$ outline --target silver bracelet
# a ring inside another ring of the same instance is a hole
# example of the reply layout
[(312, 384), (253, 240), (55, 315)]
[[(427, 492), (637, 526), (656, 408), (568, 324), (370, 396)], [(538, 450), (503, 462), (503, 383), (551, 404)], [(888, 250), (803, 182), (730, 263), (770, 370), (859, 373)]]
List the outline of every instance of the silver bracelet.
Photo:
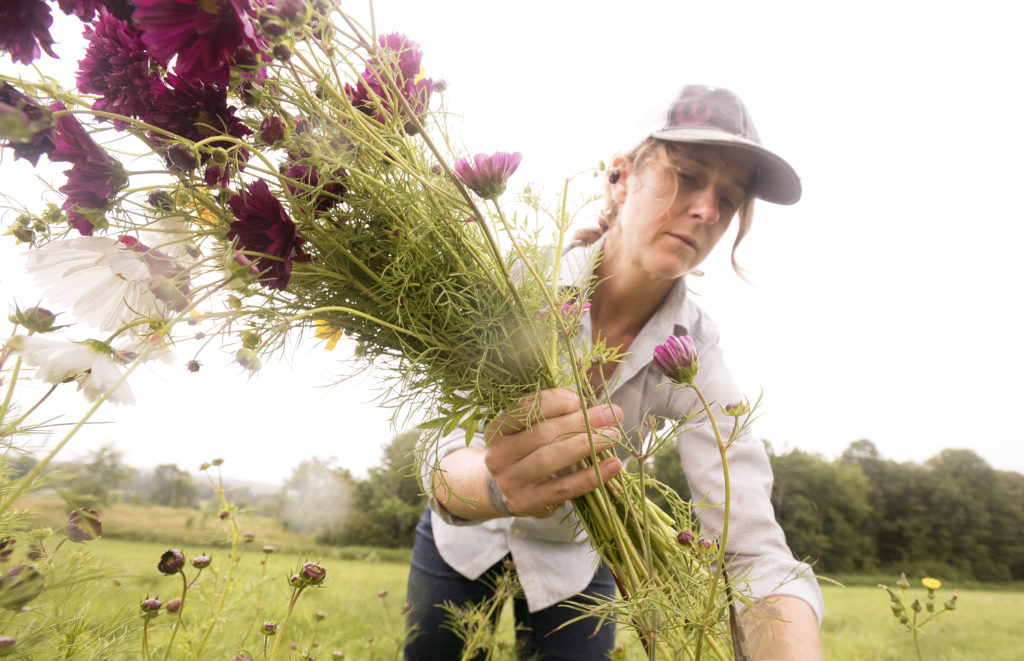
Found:
[(493, 509), (500, 513), (501, 516), (510, 517), (515, 515), (508, 507), (504, 500), (503, 494), (499, 486), (490, 472), (486, 471), (485, 481), (488, 499)]

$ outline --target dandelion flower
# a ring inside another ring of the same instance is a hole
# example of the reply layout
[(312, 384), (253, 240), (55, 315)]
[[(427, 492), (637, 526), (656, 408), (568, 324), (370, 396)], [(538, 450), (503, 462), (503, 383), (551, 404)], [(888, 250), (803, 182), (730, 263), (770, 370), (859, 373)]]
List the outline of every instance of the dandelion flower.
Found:
[(926, 577), (921, 579), (923, 586), (930, 591), (938, 590), (941, 586), (941, 580), (929, 577)]

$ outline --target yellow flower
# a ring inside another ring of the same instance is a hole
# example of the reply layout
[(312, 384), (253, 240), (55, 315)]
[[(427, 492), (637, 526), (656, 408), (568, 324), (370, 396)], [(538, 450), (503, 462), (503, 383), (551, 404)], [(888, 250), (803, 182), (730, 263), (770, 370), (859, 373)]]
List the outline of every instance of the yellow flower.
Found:
[(319, 319), (315, 320), (316, 327), (315, 332), (315, 336), (320, 339), (327, 339), (326, 350), (332, 350), (336, 347), (337, 343), (343, 334), (343, 330), (336, 330), (330, 326), (328, 322), (324, 320)]
[(931, 591), (938, 590), (941, 586), (941, 581), (934, 578), (927, 577), (920, 579), (924, 587)]

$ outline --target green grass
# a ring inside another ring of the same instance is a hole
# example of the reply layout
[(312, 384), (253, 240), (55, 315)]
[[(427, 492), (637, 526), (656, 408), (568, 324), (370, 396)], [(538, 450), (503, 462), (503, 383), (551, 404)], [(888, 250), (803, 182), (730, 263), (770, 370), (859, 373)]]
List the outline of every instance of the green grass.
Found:
[[(53, 649), (71, 649), (91, 637), (109, 642), (83, 647), (91, 652), (66, 658), (139, 659), (142, 624), (137, 607), (146, 596), (159, 596), (162, 602), (181, 595), (181, 576), (164, 577), (155, 569), (162, 553), (170, 547), (181, 548), (188, 559), (207, 551), (214, 561), (189, 593), (185, 616), (188, 632), (179, 632), (173, 659), (191, 658), (183, 644), (190, 637), (198, 641), (209, 624), (230, 566), (224, 523), (215, 517), (203, 519), (194, 511), (120, 505), (103, 512), (106, 538), (81, 545), (65, 544), (57, 554), (67, 562), (90, 555), (109, 572), (89, 568), (85, 575), (100, 577), (83, 585), (72, 584), (51, 567), (45, 593), (30, 604), (30, 611), (7, 620), (3, 633), (20, 637), (18, 659), (54, 658)], [(305, 560), (316, 561), (328, 569), (328, 579), (322, 587), (305, 590), (282, 637), (278, 659), (300, 659), (303, 651), (318, 659), (330, 659), (332, 651), (343, 651), (347, 659), (398, 659), (403, 628), (402, 612), (410, 550), (315, 546), (311, 538), (288, 533), (272, 521), (247, 519), (242, 528), (256, 532), (256, 540), (245, 546), (222, 611), (199, 658), (231, 660), (242, 647), (261, 660), (263, 637), (254, 631), (264, 620), (282, 621), (291, 591), (287, 580)], [(955, 587), (962, 587), (957, 610), (938, 617), (925, 631), (921, 644), (924, 658), (933, 661), (1017, 661), (1024, 658), (1024, 591), (1008, 589), (1021, 586), (959, 586), (948, 581), (938, 593), (939, 602), (947, 600)], [(826, 606), (822, 635), (827, 660), (916, 660), (912, 636), (901, 629), (891, 613), (887, 594), (873, 585), (881, 579), (894, 584), (894, 577), (843, 577), (849, 588), (823, 584)], [(162, 659), (174, 617), (163, 612), (150, 623), (149, 636), (155, 659)], [(619, 637), (630, 661), (646, 659), (638, 642), (622, 628)], [(62, 509), (32, 504), (44, 523), (57, 527), (63, 520)], [(512, 642), (510, 617), (506, 611), (500, 633), (501, 639)], [(46, 630), (32, 629), (33, 617), (42, 622), (46, 613), (52, 616)], [(908, 598), (924, 597), (924, 588), (912, 587)], [(278, 549), (268, 556), (260, 551), (265, 543)], [(187, 526), (188, 516), (199, 517)], [(326, 615), (318, 623), (315, 613)]]

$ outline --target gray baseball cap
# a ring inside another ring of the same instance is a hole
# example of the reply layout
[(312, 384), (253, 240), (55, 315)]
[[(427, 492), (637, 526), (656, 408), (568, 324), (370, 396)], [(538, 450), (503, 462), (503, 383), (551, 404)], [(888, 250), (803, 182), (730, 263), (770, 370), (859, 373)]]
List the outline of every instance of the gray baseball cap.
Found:
[(736, 147), (752, 152), (757, 160), (753, 196), (769, 202), (785, 205), (794, 204), (800, 199), (802, 190), (799, 177), (791, 165), (779, 156), (763, 147), (748, 111), (738, 96), (727, 89), (698, 85), (688, 85), (679, 93), (671, 104), (662, 127), (650, 133), (650, 137), (667, 141)]

